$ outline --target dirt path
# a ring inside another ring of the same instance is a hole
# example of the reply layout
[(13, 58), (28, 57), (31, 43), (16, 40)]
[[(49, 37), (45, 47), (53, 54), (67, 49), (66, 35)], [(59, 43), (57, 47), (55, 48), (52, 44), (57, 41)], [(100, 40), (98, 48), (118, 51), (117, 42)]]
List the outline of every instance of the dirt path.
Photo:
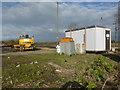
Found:
[(56, 68), (56, 72), (61, 75), (63, 76), (64, 75), (70, 75), (74, 74), (74, 71), (73, 70), (69, 70), (62, 67), (58, 65), (51, 62), (49, 62), (48, 65), (52, 65), (51, 66)]

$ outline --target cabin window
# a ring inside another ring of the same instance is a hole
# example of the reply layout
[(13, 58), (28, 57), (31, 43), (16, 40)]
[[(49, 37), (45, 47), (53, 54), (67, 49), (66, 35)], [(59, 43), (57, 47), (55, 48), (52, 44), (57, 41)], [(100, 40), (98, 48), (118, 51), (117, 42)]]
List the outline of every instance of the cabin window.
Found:
[(106, 37), (109, 37), (109, 34), (106, 34)]

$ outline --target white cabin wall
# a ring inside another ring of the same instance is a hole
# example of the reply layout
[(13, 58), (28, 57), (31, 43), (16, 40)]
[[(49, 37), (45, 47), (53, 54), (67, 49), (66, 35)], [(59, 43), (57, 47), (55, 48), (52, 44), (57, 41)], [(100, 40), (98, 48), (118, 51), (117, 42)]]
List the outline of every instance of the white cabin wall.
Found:
[(78, 30), (80, 31), (74, 31), (72, 37), (74, 39), (75, 43), (76, 44), (85, 42), (84, 41), (84, 31), (82, 30)]
[(90, 28), (92, 29), (87, 29), (86, 32), (86, 50), (89, 51), (94, 51), (95, 49), (95, 28)]
[[(75, 49), (76, 53), (83, 53), (84, 52), (82, 48), (82, 44), (84, 43), (84, 32), (85, 34), (84, 30), (80, 30), (78, 31), (72, 31), (72, 37), (74, 41), (75, 45)], [(66, 32), (66, 37), (70, 37), (70, 32)]]
[(66, 37), (70, 37), (70, 32), (66, 32), (65, 35)]
[(96, 27), (96, 31), (95, 29), (96, 33), (95, 40), (96, 38), (95, 42), (96, 42), (95, 46), (96, 44), (95, 48), (95, 51), (104, 51), (105, 49), (105, 29), (104, 28), (100, 28)]
[[(84, 30), (80, 30), (78, 31), (72, 31), (72, 37), (76, 45), (77, 44), (80, 43), (78, 44), (83, 43), (84, 43)], [(70, 32), (66, 32), (66, 37), (70, 37)]]
[[(108, 30), (110, 31), (110, 50), (111, 48), (111, 30), (108, 28), (103, 28), (95, 27), (97, 28), (92, 28), (86, 29), (86, 50), (89, 51), (105, 51), (106, 49), (106, 42), (105, 31)], [(78, 49), (80, 45), (84, 43), (84, 36), (85, 30), (83, 29), (84, 30), (72, 31), (72, 37), (75, 43), (75, 48), (78, 53)], [(70, 37), (70, 32), (66, 32), (66, 37)]]

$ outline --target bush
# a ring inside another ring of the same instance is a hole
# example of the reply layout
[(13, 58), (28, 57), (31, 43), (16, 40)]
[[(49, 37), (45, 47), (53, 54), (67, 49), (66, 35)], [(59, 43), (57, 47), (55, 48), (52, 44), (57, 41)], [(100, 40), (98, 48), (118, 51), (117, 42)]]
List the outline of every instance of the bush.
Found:
[(102, 56), (101, 56), (97, 59), (93, 60), (93, 64), (91, 64), (90, 68), (86, 69), (86, 74), (88, 78), (89, 76), (89, 80), (87, 79), (86, 78), (87, 84), (86, 88), (90, 89), (93, 88), (97, 87), (96, 83), (93, 83), (93, 81), (100, 82), (104, 82), (109, 74), (115, 71), (114, 66), (113, 68), (112, 64), (106, 62), (105, 60), (106, 58)]

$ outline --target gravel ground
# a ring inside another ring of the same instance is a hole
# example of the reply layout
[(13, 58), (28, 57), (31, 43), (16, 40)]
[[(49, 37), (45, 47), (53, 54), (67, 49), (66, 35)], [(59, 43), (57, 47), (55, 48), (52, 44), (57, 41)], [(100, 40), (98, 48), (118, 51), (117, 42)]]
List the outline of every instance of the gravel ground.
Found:
[(0, 56), (7, 55), (24, 55), (33, 54), (37, 54), (50, 53), (54, 53), (55, 52), (55, 48), (51, 48), (43, 47), (37, 47), (37, 49), (33, 51), (29, 51), (31, 50), (21, 52), (17, 51), (12, 52), (10, 47), (3, 47), (5, 48), (0, 48)]

